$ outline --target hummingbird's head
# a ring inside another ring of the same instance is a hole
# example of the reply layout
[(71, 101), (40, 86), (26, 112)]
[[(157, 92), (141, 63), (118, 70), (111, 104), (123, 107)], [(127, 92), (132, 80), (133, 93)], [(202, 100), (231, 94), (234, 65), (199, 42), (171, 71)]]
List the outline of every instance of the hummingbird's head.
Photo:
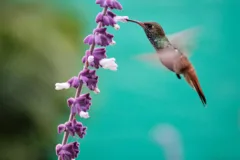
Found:
[(141, 26), (144, 30), (148, 38), (159, 36), (165, 36), (165, 33), (163, 29), (158, 23), (154, 22), (141, 22), (133, 20), (128, 19), (127, 21), (135, 23)]
[(155, 47), (155, 49), (158, 44), (158, 39), (160, 39), (164, 37), (165, 37), (165, 33), (163, 29), (158, 23), (154, 22), (141, 22), (133, 20), (128, 19), (127, 21), (135, 23), (141, 26), (144, 30), (147, 37), (154, 47)]

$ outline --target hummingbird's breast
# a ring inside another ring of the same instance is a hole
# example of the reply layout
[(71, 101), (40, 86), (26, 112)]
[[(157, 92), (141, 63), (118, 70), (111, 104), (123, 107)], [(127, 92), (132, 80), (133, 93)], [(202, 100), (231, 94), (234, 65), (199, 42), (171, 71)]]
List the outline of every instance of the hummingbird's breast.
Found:
[(170, 45), (170, 44), (166, 37), (155, 37), (151, 39), (150, 37), (149, 39), (156, 50), (162, 49), (165, 48)]
[(168, 48), (159, 49), (157, 52), (158, 55), (159, 53), (159, 57), (161, 62), (165, 67), (174, 72), (175, 72), (174, 70), (174, 66), (178, 59), (180, 58), (181, 54), (177, 49), (166, 47)]

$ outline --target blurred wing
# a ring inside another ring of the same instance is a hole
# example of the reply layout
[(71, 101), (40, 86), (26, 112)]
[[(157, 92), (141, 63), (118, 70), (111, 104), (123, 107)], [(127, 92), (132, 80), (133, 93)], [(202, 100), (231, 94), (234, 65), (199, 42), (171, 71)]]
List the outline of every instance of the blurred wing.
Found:
[(187, 56), (187, 57), (191, 56), (191, 55), (193, 51), (197, 46), (196, 43), (197, 45), (196, 39), (197, 41), (197, 36), (200, 35), (201, 29), (201, 27), (196, 27), (188, 29), (179, 32), (168, 35), (167, 36), (167, 37), (173, 46), (177, 48)]
[(159, 56), (157, 53), (144, 53), (146, 54), (141, 54), (134, 57), (136, 59), (143, 62), (150, 64), (155, 67), (156, 67), (160, 68), (159, 67), (163, 69), (166, 69), (162, 64), (160, 61)]
[(159, 59), (158, 54), (154, 53), (144, 53), (146, 54), (141, 54), (136, 56), (135, 58), (141, 61), (149, 62), (153, 63), (158, 64), (160, 63)]

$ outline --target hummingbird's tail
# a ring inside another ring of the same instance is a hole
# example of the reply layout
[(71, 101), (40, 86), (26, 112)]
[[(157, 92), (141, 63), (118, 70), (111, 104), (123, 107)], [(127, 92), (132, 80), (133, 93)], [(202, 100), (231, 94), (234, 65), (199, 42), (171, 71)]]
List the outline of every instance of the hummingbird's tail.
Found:
[(206, 99), (199, 83), (197, 76), (193, 67), (190, 67), (188, 70), (183, 73), (184, 76), (186, 80), (197, 92), (204, 106), (207, 104)]

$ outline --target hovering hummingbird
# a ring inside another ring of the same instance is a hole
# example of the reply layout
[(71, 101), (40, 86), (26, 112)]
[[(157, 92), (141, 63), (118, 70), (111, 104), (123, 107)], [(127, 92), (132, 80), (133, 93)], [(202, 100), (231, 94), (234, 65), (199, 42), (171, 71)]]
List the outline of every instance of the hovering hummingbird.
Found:
[(166, 68), (175, 73), (178, 79), (181, 79), (181, 75), (183, 75), (185, 79), (192, 88), (197, 91), (198, 94), (204, 106), (207, 104), (206, 99), (202, 90), (196, 74), (195, 70), (193, 66), (189, 60), (187, 54), (189, 54), (187, 50), (186, 49), (191, 42), (189, 40), (188, 42), (184, 44), (184, 40), (186, 41), (186, 38), (184, 39), (184, 35), (190, 34), (191, 30), (187, 31), (188, 30), (178, 33), (171, 36), (166, 36), (166, 35), (162, 27), (158, 23), (154, 22), (141, 22), (129, 19), (127, 21), (135, 23), (141, 26), (144, 30), (147, 37), (155, 49), (157, 54), (148, 54), (143, 56), (145, 60), (146, 59), (156, 60), (156, 59), (161, 61), (161, 62)]

